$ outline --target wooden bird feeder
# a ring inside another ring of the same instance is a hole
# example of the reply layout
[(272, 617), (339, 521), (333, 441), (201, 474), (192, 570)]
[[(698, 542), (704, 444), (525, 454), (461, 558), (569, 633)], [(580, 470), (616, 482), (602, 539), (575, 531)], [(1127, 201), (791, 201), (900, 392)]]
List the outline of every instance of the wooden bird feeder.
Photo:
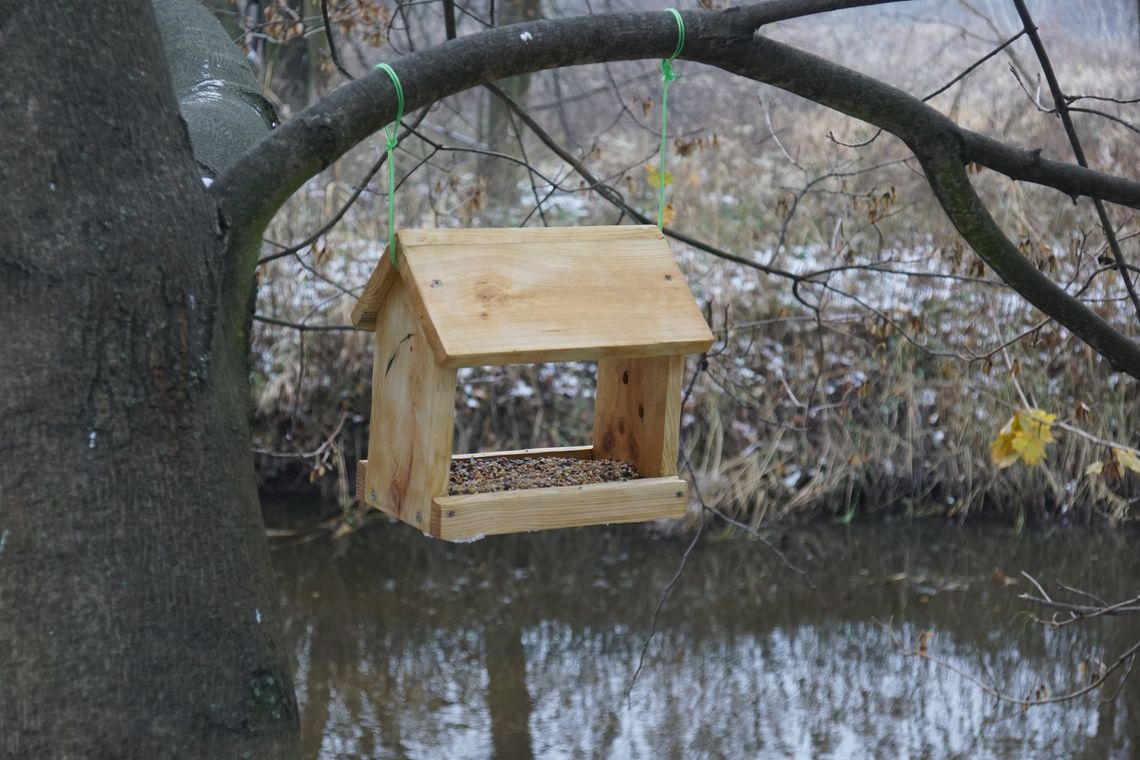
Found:
[[(714, 340), (660, 231), (647, 225), (579, 228), (404, 230), (396, 236), (397, 266), (385, 252), (352, 313), (355, 326), (376, 332), (369, 459), (358, 464), (357, 498), (437, 538), (459, 540), (491, 534), (681, 517), (687, 506), (687, 484), (676, 475), (684, 355), (706, 351)], [(593, 359), (598, 364), (592, 445), (452, 456), (457, 369), (463, 367)], [(632, 462), (643, 477), (635, 480), (457, 495), (447, 494), (453, 458), (541, 456)]]

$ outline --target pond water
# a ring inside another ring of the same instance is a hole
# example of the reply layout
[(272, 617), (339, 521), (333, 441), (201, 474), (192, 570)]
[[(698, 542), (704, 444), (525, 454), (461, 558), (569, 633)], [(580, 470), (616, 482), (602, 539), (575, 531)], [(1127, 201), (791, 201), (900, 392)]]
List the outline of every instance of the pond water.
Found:
[[(892, 635), (914, 647), (922, 631), (932, 631), (931, 653), (1014, 694), (1027, 695), (1044, 684), (1057, 693), (1081, 682), (1080, 662), (1088, 657), (1109, 661), (1140, 634), (1132, 620), (1100, 620), (1048, 632), (1025, 619), (1024, 582), (1009, 586), (994, 571), (1016, 577), (1022, 570), (1118, 599), (1135, 594), (1138, 565), (1134, 533), (1067, 528), (1023, 533), (992, 525), (962, 527), (930, 522), (817, 527), (776, 533), (773, 538), (810, 577), (814, 589), (756, 541), (706, 529), (654, 623), (654, 612), (688, 545), (682, 539), (653, 539), (640, 527), (598, 528), (490, 538), (463, 546), (432, 541), (403, 525), (377, 523), (336, 544), (323, 539), (273, 552), (288, 644), (294, 654), (306, 758), (868, 758), (1126, 758), (1140, 748), (1140, 675), (1110, 703), (1094, 695), (1066, 705), (1039, 707), (1024, 713), (1001, 706), (956, 673), (899, 653)], [(644, 647), (644, 667), (632, 680)]]

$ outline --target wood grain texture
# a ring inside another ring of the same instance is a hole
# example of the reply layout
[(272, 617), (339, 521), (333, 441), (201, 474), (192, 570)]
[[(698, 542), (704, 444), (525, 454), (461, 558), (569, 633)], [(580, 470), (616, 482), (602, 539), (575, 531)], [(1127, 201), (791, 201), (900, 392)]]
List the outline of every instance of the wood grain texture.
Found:
[[(358, 328), (368, 330), (374, 330), (376, 322), (382, 303), (390, 291), (392, 286), (399, 278), (399, 273), (397, 268), (393, 266), (385, 248), (380, 260), (373, 270), (367, 283), (352, 312), (351, 319), (353, 325)], [(399, 244), (397, 240), (397, 258), (399, 258)]]
[(469, 230), (409, 230), (400, 232), (401, 276), (409, 286), (416, 311), (426, 320), (425, 329), (439, 361), (447, 367), (593, 359), (614, 356), (655, 356), (702, 352), (712, 344), (713, 338), (661, 233), (652, 226)]
[(430, 532), (434, 537), (455, 541), (488, 535), (614, 523), (624, 523), (684, 517), (687, 504), (687, 484), (676, 476), (619, 482), (440, 497), (433, 499)]
[(355, 482), (355, 496), (357, 500), (363, 503), (368, 503), (367, 494), (367, 470), (368, 460), (358, 460)]
[(456, 229), (428, 228), (399, 230), (398, 236), (405, 249), (426, 246), (465, 246), (475, 240), (484, 245), (548, 244), (562, 241), (571, 236), (577, 241), (591, 243), (609, 243), (657, 238), (663, 240), (663, 236), (655, 227), (640, 225), (600, 225), (571, 228), (553, 227), (521, 228), (517, 227), (472, 229), (468, 228)]
[(681, 389), (684, 359), (680, 356), (607, 359), (598, 361), (597, 385), (593, 437), (594, 455), (600, 459), (617, 459), (633, 463), (645, 478), (677, 474), (677, 466)]
[(482, 458), (501, 457), (511, 459), (534, 457), (562, 457), (578, 459), (593, 459), (593, 446), (585, 446), (539, 448), (453, 455), (451, 460), (465, 460)]
[(432, 496), (446, 492), (454, 423), (455, 371), (442, 368), (436, 363), (402, 282), (398, 282), (391, 289), (381, 308), (377, 327), (372, 392), (372, 414), (369, 441), (369, 466), (366, 473), (366, 503), (377, 507), (422, 530), (427, 531)]

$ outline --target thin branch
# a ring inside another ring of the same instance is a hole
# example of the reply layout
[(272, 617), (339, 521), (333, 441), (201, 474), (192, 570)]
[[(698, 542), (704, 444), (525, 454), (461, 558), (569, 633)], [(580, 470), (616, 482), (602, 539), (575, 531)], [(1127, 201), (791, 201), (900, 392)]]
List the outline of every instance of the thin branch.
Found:
[(1060, 582), (1056, 584), (1064, 590), (1079, 596), (1088, 597), (1102, 606), (1110, 606), (1103, 599), (1089, 592), (1069, 586)]
[(1121, 118), (1100, 110), (1081, 107), (1067, 107), (1068, 112), (1080, 112), (1098, 116), (1118, 124), (1133, 132), (1140, 134), (1140, 127), (1128, 121)]
[[(686, 12), (686, 59), (708, 63), (780, 87), (883, 128), (910, 142), (932, 133), (947, 132), (961, 136), (965, 161), (973, 160), (1015, 178), (1047, 184), (1072, 195), (1093, 195), (1115, 202), (1140, 208), (1140, 183), (1043, 158), (1037, 152), (1015, 149), (963, 129), (905, 92), (790, 47), (754, 36), (756, 26), (785, 18), (842, 7), (876, 4), (865, 1), (780, 0), (722, 12)], [(467, 36), (396, 61), (409, 109), (420, 108), (451, 94), (510, 75), (571, 64), (660, 57), (670, 53), (677, 33), (672, 19), (659, 13), (612, 14), (524, 23)], [(232, 235), (241, 240), (259, 233), (279, 206), (298, 186), (394, 117), (395, 91), (385, 75), (373, 73), (342, 86), (271, 133), (238, 160), (212, 187)]]
[[(1140, 348), (1026, 262), (993, 221), (963, 175), (962, 164), (971, 160), (1015, 178), (1048, 185), (1073, 195), (1089, 195), (1140, 209), (1140, 183), (1040, 157), (1040, 151), (1020, 150), (965, 129), (904, 91), (755, 33), (757, 26), (791, 16), (874, 3), (813, 0), (775, 0), (745, 8), (719, 12), (685, 11), (686, 46), (683, 57), (782, 88), (878, 126), (900, 137), (919, 156), (947, 213), (970, 242), (1008, 284), (1099, 352), (1116, 368), (1140, 379)], [(514, 74), (581, 63), (665, 57), (675, 45), (676, 24), (667, 13), (612, 14), (530, 22), (469, 35), (395, 61), (409, 109), (421, 108), (448, 95)], [(252, 278), (256, 257), (246, 258), (273, 213), (298, 186), (394, 117), (395, 92), (386, 75), (374, 73), (342, 86), (264, 138), (241, 158), (211, 187), (236, 260), (231, 260), (230, 277)], [(724, 256), (747, 266), (785, 276), (741, 257)], [(979, 225), (968, 216), (983, 216)]]
[[(568, 164), (587, 182), (587, 186), (607, 201), (640, 224), (653, 224), (654, 220), (628, 204), (617, 190), (600, 179), (556, 140), (516, 102), (496, 85), (490, 84), (485, 87), (502, 101), (546, 146)], [(797, 278), (790, 272), (747, 259), (666, 226), (665, 234), (689, 246), (721, 258), (762, 272), (769, 275), (791, 279)]]
[(928, 144), (915, 151), (938, 201), (954, 226), (980, 257), (1008, 284), (1032, 304), (1067, 328), (1108, 360), (1114, 368), (1140, 380), (1140, 347), (1080, 301), (1061, 288), (1022, 255), (997, 224), (971, 185), (953, 140), (946, 140), (944, 145)]
[[(1078, 620), (1089, 619), (1104, 616), (1128, 616), (1140, 614), (1140, 596), (1106, 607), (1074, 604), (1034, 596), (1028, 593), (1019, 595), (1019, 598), (1041, 606), (1068, 612), (1073, 616), (1071, 620)], [(1048, 623), (1053, 627), (1059, 627), (1072, 621), (1054, 622)]]
[(897, 649), (904, 655), (924, 660), (955, 674), (978, 687), (985, 693), (996, 700), (1025, 708), (1072, 701), (1096, 691), (1117, 671), (1125, 668), (1121, 678), (1127, 678), (1131, 671), (1133, 662), (1140, 649), (1140, 640), (1129, 647), (1111, 664), (1085, 686), (1065, 693), (1039, 698), (1020, 698), (997, 689), (977, 676), (945, 660), (932, 656), (927, 649), (912, 649), (903, 645), (893, 631), (889, 629), (889, 634)]
[[(1069, 620), (1047, 622), (1053, 627), (1060, 627), (1076, 620), (1088, 619), (1104, 616), (1140, 615), (1140, 595), (1111, 604), (1088, 605), (1065, 602), (1054, 599), (1035, 578), (1026, 572), (1021, 573), (1037, 590), (1037, 596), (1029, 593), (1021, 593), (1018, 598), (1052, 609), (1068, 612), (1072, 616)], [(1084, 596), (1092, 596), (1085, 592), (1061, 586), (1066, 589)]]
[(664, 589), (653, 612), (650, 629), (641, 649), (637, 665), (626, 690), (626, 697), (628, 702), (631, 698), (632, 691), (643, 668), (648, 649), (656, 632), (660, 613), (670, 593), (682, 575), (688, 559), (703, 534), (703, 521), (700, 521), (694, 536), (683, 553), (675, 573)]
[(790, 562), (785, 554), (777, 547), (763, 536), (754, 528), (741, 522), (706, 504), (700, 491), (698, 483), (698, 476), (688, 456), (683, 453), (682, 457), (685, 468), (689, 471), (694, 490), (703, 511), (707, 511), (726, 523), (744, 532), (758, 541), (775, 554), (785, 568), (802, 578), (809, 588), (816, 591), (816, 587), (806, 572)]
[(320, 5), (323, 22), (331, 58), (337, 70), (346, 78), (350, 81), (356, 79), (346, 69), (342, 64), (338, 54), (333, 28), (328, 9), (328, 4), (329, 0), (321, 0)]
[(333, 431), (325, 436), (325, 440), (315, 449), (310, 451), (290, 452), (282, 452), (270, 449), (258, 448), (252, 449), (255, 453), (276, 458), (299, 459), (313, 459), (323, 456), (332, 446), (334, 441), (339, 435), (348, 417), (348, 413), (342, 413), (338, 422)]
[[(360, 196), (366, 189), (379, 170), (385, 165), (387, 154), (383, 152), (379, 158), (370, 168), (363, 178), (356, 186), (348, 199), (328, 222), (301, 242), (261, 257), (256, 261), (258, 266), (278, 259), (297, 254), (316, 242), (338, 224)], [(420, 111), (410, 125), (405, 128), (399, 138), (401, 140), (414, 133), (429, 111), (425, 108)]]
[(947, 90), (955, 84), (965, 78), (977, 68), (991, 58), (999, 53), (1026, 33), (1024, 27), (1021, 31), (1006, 40), (998, 46), (963, 70), (961, 73), (941, 87), (922, 98), (924, 102), (928, 101)]
[(1065, 95), (1066, 102), (1071, 103), (1086, 99), (1119, 104), (1133, 104), (1140, 103), (1140, 97), (1136, 98), (1120, 98), (1105, 96), (1083, 94), (1081, 95)]
[(293, 322), (258, 314), (253, 314), (253, 320), (261, 323), (284, 327), (296, 330), (300, 332), (323, 332), (346, 331), (356, 331), (359, 329), (352, 325), (334, 324), (310, 324)]
[(447, 40), (454, 39), (457, 35), (457, 27), (455, 13), (455, 5), (454, 0), (443, 0), (443, 4), (445, 25), (445, 36)]
[(850, 143), (844, 141), (835, 136), (834, 132), (829, 130), (827, 136), (832, 142), (841, 146), (851, 148), (859, 148), (868, 146), (872, 143), (883, 133), (883, 129), (879, 128), (868, 138), (864, 140)]
[[(1057, 110), (1079, 166), (1087, 168), (1088, 164), (1085, 154), (1069, 112), (1069, 108), (1033, 19), (1023, 0), (1014, 0), (1014, 4), (1027, 32), (1042, 68)], [(1140, 299), (1117, 239), (1114, 228), (1101, 199), (1093, 198), (1096, 211), (1119, 272), (1135, 311), (1136, 318), (1140, 321)]]

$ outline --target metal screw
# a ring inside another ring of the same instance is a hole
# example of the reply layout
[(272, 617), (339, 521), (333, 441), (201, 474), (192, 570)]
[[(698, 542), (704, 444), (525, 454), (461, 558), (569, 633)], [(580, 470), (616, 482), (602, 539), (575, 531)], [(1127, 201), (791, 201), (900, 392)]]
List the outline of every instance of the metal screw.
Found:
[(416, 522), (418, 523), (422, 522), (422, 513), (418, 511), (416, 513)]
[(446, 516), (450, 518), (455, 516), (455, 511), (453, 510), (449, 510), (446, 514)]
[(377, 493), (375, 489), (374, 489), (370, 491), (370, 501), (376, 502), (377, 498)]
[(434, 279), (431, 283), (431, 287), (434, 288), (443, 287), (443, 281), (439, 279)]

